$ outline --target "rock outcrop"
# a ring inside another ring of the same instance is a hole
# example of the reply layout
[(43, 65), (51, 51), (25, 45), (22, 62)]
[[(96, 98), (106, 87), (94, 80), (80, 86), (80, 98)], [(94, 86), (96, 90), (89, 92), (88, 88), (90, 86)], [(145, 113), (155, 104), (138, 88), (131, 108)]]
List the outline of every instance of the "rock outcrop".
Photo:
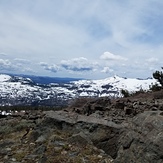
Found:
[(118, 141), (124, 129), (125, 125), (123, 124), (117, 124), (111, 121), (106, 120), (97, 118), (92, 116), (81, 115), (76, 113), (70, 113), (63, 111), (58, 111), (54, 112), (52, 111), (48, 111), (50, 112), (45, 112), (46, 116), (45, 117), (45, 121), (43, 121), (42, 126), (52, 126), (50, 127), (57, 126), (59, 129), (72, 132), (72, 134), (77, 134), (82, 133), (87, 140), (92, 143), (97, 147), (103, 150), (109, 155), (114, 158), (116, 158), (119, 145)]
[[(47, 126), (57, 126), (63, 130), (69, 130), (73, 133), (82, 134), (85, 140), (90, 143), (91, 142), (98, 148), (104, 150), (106, 154), (110, 155), (114, 159), (114, 161), (118, 163), (125, 162), (155, 163), (163, 161), (163, 124), (162, 126), (163, 118), (163, 111), (146, 111), (137, 115), (132, 120), (132, 118), (125, 121), (120, 124), (117, 124), (111, 121), (101, 119), (89, 116), (81, 115), (74, 113), (68, 113), (63, 111), (59, 111), (55, 112), (49, 111), (51, 112), (46, 112), (46, 120), (42, 123)], [(79, 140), (82, 142), (82, 139)]]
[(140, 114), (133, 118), (130, 123), (128, 127), (119, 140), (120, 147), (118, 151), (118, 155), (116, 159), (115, 160), (116, 163), (126, 162), (130, 162), (137, 163), (137, 162), (142, 163), (162, 163), (163, 161), (163, 115), (162, 117), (163, 112), (159, 111), (144, 111), (146, 112)]
[(77, 100), (78, 102), (74, 103), (67, 108), (59, 111), (30, 111), (14, 115), (11, 115), (0, 117), (0, 161), (3, 162), (40, 162), (44, 163), (49, 162), (57, 163), (62, 162), (67, 162), (71, 163), (76, 162), (87, 163), (91, 162), (108, 163), (112, 162), (119, 163), (163, 163), (163, 105), (162, 92), (156, 92), (158, 93), (140, 95), (128, 98), (115, 99), (111, 100), (107, 98), (83, 99)]

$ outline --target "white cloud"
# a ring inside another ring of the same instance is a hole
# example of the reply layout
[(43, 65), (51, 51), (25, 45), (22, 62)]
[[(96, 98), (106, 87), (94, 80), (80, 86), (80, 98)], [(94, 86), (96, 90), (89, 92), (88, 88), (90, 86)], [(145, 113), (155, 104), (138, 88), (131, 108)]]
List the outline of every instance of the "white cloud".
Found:
[(94, 71), (96, 66), (97, 66), (97, 63), (93, 63), (89, 61), (87, 61), (89, 60), (83, 57), (78, 57), (80, 58), (74, 58), (70, 60), (63, 60), (61, 61), (61, 65), (64, 69), (69, 70), (75, 72), (81, 72)]
[(113, 73), (114, 71), (114, 70), (108, 67), (104, 67), (102, 71), (100, 72), (107, 73)]
[(13, 64), (8, 60), (0, 59), (0, 70), (3, 70), (1, 71), (6, 70), (4, 71), (8, 70), (6, 71), (12, 71), (16, 69), (17, 67), (13, 65), (15, 64)]
[(5, 57), (4, 56), (6, 57), (8, 55), (4, 53), (0, 53), (0, 57), (1, 56)]
[(16, 61), (18, 63), (26, 64), (30, 64), (30, 61), (26, 59), (16, 58), (13, 60)]
[(53, 64), (53, 65), (46, 67), (45, 66), (45, 70), (51, 71), (51, 72), (55, 73), (59, 71), (59, 67), (57, 65)]
[(22, 69), (22, 72), (24, 72), (27, 73), (25, 72), (32, 73), (37, 73), (37, 72), (30, 68), (26, 68)]
[(13, 73), (25, 73), (23, 72), (28, 73), (35, 73), (35, 72), (31, 67), (30, 69), (29, 64), (30, 62), (26, 60), (22, 59), (13, 59), (12, 61), (9, 59), (0, 59), (0, 70), (4, 73), (8, 72)]
[(158, 61), (158, 58), (152, 57), (146, 60), (148, 63), (158, 63), (159, 59)]
[(44, 62), (40, 62), (40, 64), (45, 70), (55, 73), (59, 71), (60, 70), (59, 66), (55, 65), (57, 64), (48, 65), (48, 64)]
[(45, 62), (40, 62), (39, 65), (45, 67), (49, 65)]
[(46, 70), (53, 72), (55, 72), (55, 73), (59, 71), (67, 71), (71, 73), (73, 72), (80, 73), (86, 72), (95, 71), (98, 66), (99, 65), (95, 62), (91, 63), (93, 62), (87, 61), (89, 60), (83, 57), (78, 57), (80, 58), (73, 58), (69, 60), (62, 60), (58, 63), (60, 64), (53, 64), (51, 65), (45, 62), (40, 62), (39, 65), (43, 67)]
[(105, 53), (101, 55), (100, 58), (100, 59), (110, 61), (126, 61), (127, 59), (127, 58), (119, 56), (121, 55), (116, 55), (109, 52), (103, 52)]

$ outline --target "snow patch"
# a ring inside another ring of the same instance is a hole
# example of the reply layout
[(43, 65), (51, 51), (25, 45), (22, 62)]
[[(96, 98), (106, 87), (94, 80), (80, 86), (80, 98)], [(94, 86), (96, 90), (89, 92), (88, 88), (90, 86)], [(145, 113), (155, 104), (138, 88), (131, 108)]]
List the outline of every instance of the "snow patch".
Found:
[(4, 82), (10, 80), (11, 78), (11, 76), (2, 74), (0, 74), (0, 82)]

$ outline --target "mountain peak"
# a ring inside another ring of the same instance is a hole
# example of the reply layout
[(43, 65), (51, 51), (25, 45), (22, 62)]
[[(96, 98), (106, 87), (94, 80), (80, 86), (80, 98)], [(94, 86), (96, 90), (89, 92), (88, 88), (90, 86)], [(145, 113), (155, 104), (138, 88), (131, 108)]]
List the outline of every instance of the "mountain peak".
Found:
[[(150, 85), (156, 83), (156, 79), (146, 79), (142, 80), (131, 78), (123, 78), (116, 75), (105, 79), (97, 80), (74, 80), (68, 82), (64, 77), (63, 82), (61, 77), (58, 83), (57, 81), (52, 84), (39, 84), (35, 82), (28, 77), (28, 78), (16, 76), (11, 76), (3, 74), (0, 74), (0, 89), (1, 93), (0, 96), (1, 106), (4, 105), (49, 105), (58, 106), (67, 104), (69, 100), (79, 97), (83, 96), (92, 97), (102, 97), (106, 96), (112, 98), (122, 97), (121, 90), (123, 89), (127, 90), (131, 92), (139, 91), (141, 89), (148, 90)], [(45, 76), (42, 80), (46, 80), (47, 80)], [(45, 83), (44, 81), (41, 83)]]

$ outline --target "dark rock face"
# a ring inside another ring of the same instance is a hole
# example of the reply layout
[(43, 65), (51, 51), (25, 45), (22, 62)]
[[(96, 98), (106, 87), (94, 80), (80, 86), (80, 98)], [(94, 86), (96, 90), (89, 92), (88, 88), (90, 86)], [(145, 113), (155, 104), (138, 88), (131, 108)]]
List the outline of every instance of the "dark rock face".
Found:
[(116, 162), (129, 162), (152, 163), (156, 163), (160, 162), (161, 163), (163, 160), (163, 126), (162, 124), (163, 120), (163, 116), (159, 115), (163, 113), (161, 112), (157, 112), (147, 111), (141, 114), (140, 114), (133, 119), (130, 126), (129, 127), (126, 132), (123, 133), (123, 135), (119, 141), (121, 145), (121, 149), (119, 151), (118, 156), (115, 161)]
[[(81, 139), (84, 139), (83, 142), (92, 142), (94, 145), (103, 150), (108, 154), (114, 158), (116, 158), (118, 149), (119, 147), (118, 141), (122, 132), (123, 132), (123, 125), (119, 125), (114, 123), (114, 122), (101, 119), (93, 117), (86, 116), (84, 115), (80, 115), (76, 113), (69, 113), (62, 111), (58, 111), (54, 112), (50, 111), (46, 112), (46, 116), (45, 120), (42, 125), (45, 126), (59, 126), (57, 127), (63, 130), (69, 130), (73, 132), (74, 133), (83, 133), (87, 139), (88, 140), (86, 140), (77, 134), (74, 138), (74, 142), (77, 138), (78, 139), (80, 143)], [(70, 140), (73, 141), (72, 137)]]

